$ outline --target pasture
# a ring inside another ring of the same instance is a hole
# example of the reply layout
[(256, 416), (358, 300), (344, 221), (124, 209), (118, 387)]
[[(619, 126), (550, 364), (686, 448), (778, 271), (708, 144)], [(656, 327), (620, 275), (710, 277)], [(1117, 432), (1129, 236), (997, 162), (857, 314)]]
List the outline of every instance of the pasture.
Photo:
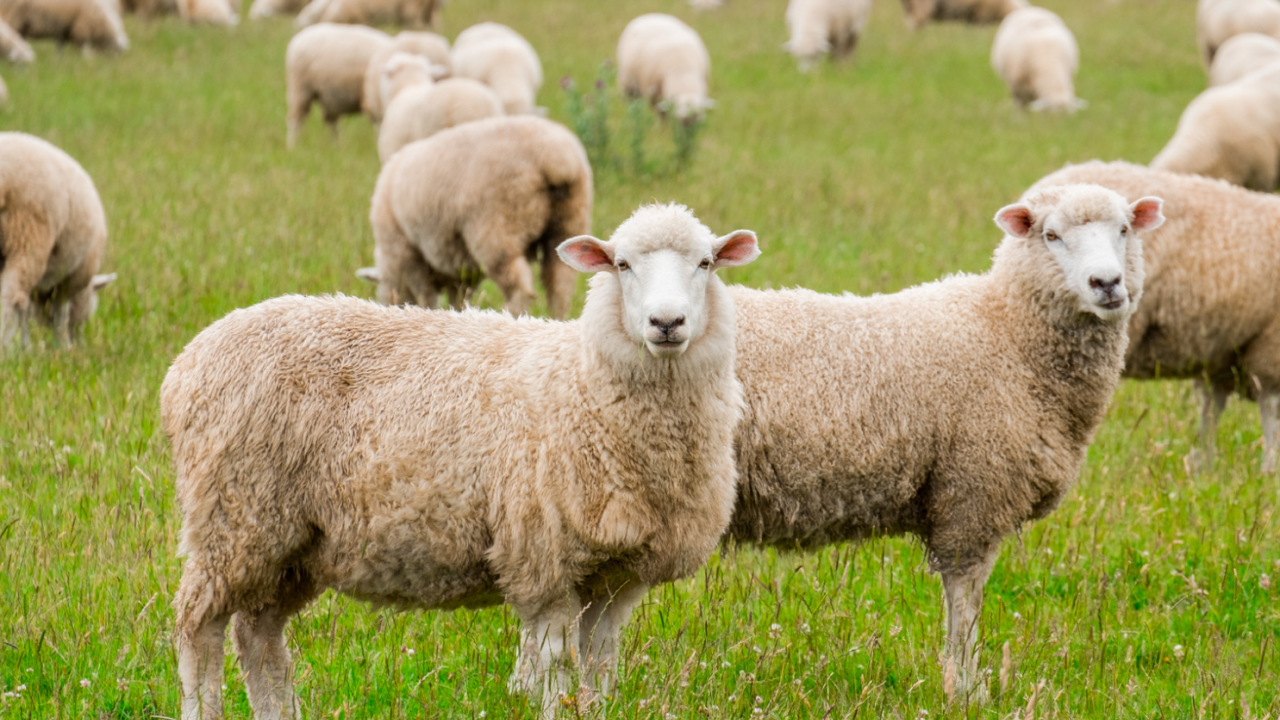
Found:
[[(60, 352), (42, 330), (27, 353), (0, 360), (0, 719), (176, 717), (178, 697), (170, 602), (181, 574), (169, 447), (159, 424), (158, 390), (170, 361), (199, 330), (233, 309), (285, 293), (374, 295), (352, 272), (374, 259), (368, 203), (379, 168), (373, 130), (364, 118), (346, 118), (336, 144), (313, 116), (293, 153), (285, 150), (284, 49), (293, 31), (289, 18), (245, 22), (230, 31), (128, 17), (129, 52), (89, 58), (39, 41), (33, 66), (0, 65), (12, 97), (0, 127), (45, 137), (78, 159), (98, 184), (111, 227), (104, 272), (117, 272), (79, 349)], [(1201, 477), (1187, 474), (1182, 460), (1195, 441), (1199, 410), (1189, 382), (1126, 383), (1116, 396), (1075, 488), (1057, 511), (1006, 543), (988, 586), (982, 625), (982, 663), (991, 670), (992, 703), (983, 707), (946, 704), (938, 659), (943, 643), (941, 583), (928, 573), (918, 542), (896, 538), (802, 555), (728, 547), (691, 580), (653, 590), (625, 631), (619, 692), (604, 706), (564, 708), (564, 716), (636, 718), (1025, 718), (1032, 701), (1036, 718), (1280, 718), (1280, 496), (1280, 480), (1261, 475), (1257, 406), (1233, 398), (1219, 427), (1219, 466)], [(523, 33), (541, 53), (547, 79), (538, 100), (561, 122), (569, 120), (562, 76), (589, 87), (628, 19), (654, 9), (684, 17), (703, 35), (712, 54), (712, 110), (692, 164), (683, 171), (596, 167), (595, 234), (605, 236), (641, 202), (676, 200), (688, 205), (717, 233), (747, 227), (759, 233), (764, 256), (726, 279), (759, 287), (804, 286), (827, 292), (890, 292), (951, 273), (984, 271), (1000, 235), (990, 218), (1032, 182), (1065, 163), (1095, 158), (1149, 161), (1170, 137), (1183, 106), (1203, 88), (1191, 0), (1043, 0), (1076, 32), (1083, 59), (1076, 90), (1091, 106), (1073, 117), (1018, 112), (987, 63), (994, 28), (946, 24), (908, 33), (896, 1), (877, 0), (872, 23), (851, 64), (802, 75), (782, 49), (784, 0), (731, 0), (720, 10), (695, 15), (683, 0), (454, 0), (442, 13), (448, 37), (482, 19), (503, 22)], [(308, 718), (534, 718), (535, 706), (505, 690), (516, 650), (518, 623), (508, 609), (395, 614), (327, 593), (299, 616), (289, 632), (299, 692)], [(228, 717), (250, 716), (234, 660), (226, 674)], [(670, 153), (670, 133), (656, 125), (648, 137), (652, 154)], [(487, 282), (476, 302), (498, 308), (502, 296)], [(1007, 642), (1012, 673), (1002, 688), (1001, 656)]]

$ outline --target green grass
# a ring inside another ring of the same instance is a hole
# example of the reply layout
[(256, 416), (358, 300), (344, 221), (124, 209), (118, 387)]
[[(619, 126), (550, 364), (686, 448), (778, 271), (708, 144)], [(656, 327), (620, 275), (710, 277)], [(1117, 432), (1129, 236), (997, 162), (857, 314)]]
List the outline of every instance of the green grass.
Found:
[[(285, 150), (283, 57), (290, 21), (249, 22), (230, 31), (129, 19), (133, 49), (121, 57), (85, 57), (38, 42), (39, 61), (27, 68), (0, 67), (13, 98), (0, 127), (45, 136), (80, 160), (97, 182), (111, 223), (106, 270), (119, 272), (80, 348), (60, 353), (42, 332), (36, 348), (0, 363), (0, 691), (0, 718), (146, 718), (178, 713), (170, 599), (180, 577), (169, 450), (158, 423), (157, 391), (169, 362), (199, 330), (234, 308), (285, 293), (372, 293), (351, 272), (373, 260), (367, 205), (378, 170), (373, 131), (361, 117), (345, 120), (336, 145), (313, 117), (294, 153)], [(1280, 589), (1260, 586), (1263, 573), (1280, 579), (1277, 479), (1259, 476), (1260, 432), (1254, 405), (1233, 400), (1220, 426), (1218, 470), (1188, 477), (1181, 460), (1194, 441), (1198, 411), (1188, 383), (1126, 383), (1117, 396), (1074, 492), (1053, 515), (1006, 542), (983, 613), (983, 663), (996, 669), (1007, 641), (1018, 673), (986, 709), (945, 706), (938, 660), (943, 635), (940, 585), (912, 540), (886, 540), (798, 555), (728, 549), (691, 580), (654, 590), (624, 633), (623, 683), (606, 713), (614, 717), (764, 717), (1006, 718), (1025, 706), (1033, 685), (1044, 680), (1036, 717), (1226, 718), (1280, 716)], [(443, 13), (448, 35), (484, 18), (505, 22), (525, 33), (542, 54), (548, 80), (539, 101), (567, 121), (561, 76), (589, 85), (629, 17), (660, 9), (691, 19), (713, 55), (713, 110), (691, 168), (642, 174), (599, 169), (594, 229), (605, 235), (642, 202), (673, 199), (688, 204), (717, 232), (746, 226), (759, 232), (765, 255), (730, 279), (755, 286), (806, 286), (825, 291), (889, 292), (952, 272), (984, 270), (999, 235), (989, 218), (1030, 183), (1066, 162), (1097, 158), (1148, 161), (1171, 135), (1181, 109), (1205, 85), (1194, 47), (1193, 3), (1183, 0), (1044, 0), (1075, 29), (1084, 58), (1077, 89), (1092, 105), (1076, 117), (1030, 116), (1017, 112), (986, 62), (994, 28), (934, 26), (912, 36), (892, 0), (878, 0), (870, 30), (852, 65), (800, 75), (782, 50), (784, 0), (732, 0), (717, 12), (694, 16), (681, 0), (455, 0)], [(310, 718), (533, 717), (531, 705), (506, 693), (518, 626), (510, 611), (394, 614), (329, 594), (312, 605), (291, 627), (299, 690)], [(247, 705), (234, 663), (227, 664), (229, 715), (247, 718)], [(671, 151), (668, 130), (652, 128), (653, 156)], [(487, 283), (480, 302), (494, 307), (501, 295)]]

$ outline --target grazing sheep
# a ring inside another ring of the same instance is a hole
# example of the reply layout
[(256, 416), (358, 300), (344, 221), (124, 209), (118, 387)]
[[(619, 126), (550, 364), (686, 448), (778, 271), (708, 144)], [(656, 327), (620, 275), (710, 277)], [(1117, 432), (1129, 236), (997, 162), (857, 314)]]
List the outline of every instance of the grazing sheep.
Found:
[(1260, 69), (1229, 84), (1209, 88), (1194, 99), (1183, 112), (1173, 137), (1151, 163), (1152, 168), (1175, 172), (1218, 178), (1252, 189), (1269, 192), (1276, 189), (1280, 170), (1280, 65)]
[(461, 78), (450, 78), (437, 83), (426, 83), (412, 86), (394, 95), (388, 104), (386, 116), (379, 130), (378, 150), (381, 161), (385, 163), (399, 150), (410, 143), (429, 137), (447, 128), (504, 114), (500, 99), (488, 86), (472, 80)]
[(0, 0), (0, 18), (25, 38), (48, 39), (75, 44), (87, 53), (93, 49), (119, 51), (128, 50), (129, 42), (118, 12), (107, 0)]
[(161, 388), (162, 420), (173, 449), (185, 568), (175, 601), (184, 720), (220, 716), (224, 633), (228, 620), (256, 719), (297, 716), (283, 627), (326, 587), (379, 604), (440, 609), (510, 604), (522, 620), (521, 649), (511, 686), (541, 700), (546, 719), (570, 690), (565, 672), (579, 659), (587, 686), (607, 695), (615, 673), (619, 630), (648, 587), (688, 576), (704, 563), (728, 522), (736, 493), (732, 435), (742, 413), (742, 390), (733, 373), (735, 310), (715, 269), (748, 263), (759, 254), (754, 234), (743, 230), (718, 238), (681, 206), (642, 207), (605, 242), (584, 235), (562, 243), (557, 252), (577, 270), (595, 273), (582, 319), (555, 323), (476, 310), (459, 313), (383, 307), (358, 299), (284, 297), (231, 313), (199, 334), (175, 360)]
[(536, 51), (523, 37), (507, 26), (492, 22), (484, 22), (468, 28), (456, 37), (451, 53), (452, 76), (475, 80), (491, 87), (502, 101), (505, 113), (509, 115), (528, 114), (545, 114), (545, 109), (536, 107), (536, 95), (543, 82), (542, 67)]
[(628, 23), (620, 37), (617, 48), (618, 83), (629, 97), (644, 97), (656, 106), (669, 106), (680, 121), (691, 121), (701, 118), (715, 103), (707, 97), (708, 82), (711, 64), (709, 55), (698, 33), (676, 17), (660, 13), (650, 13), (637, 17)]
[(824, 55), (829, 53), (832, 60), (841, 60), (851, 55), (870, 17), (872, 0), (790, 0), (785, 15), (791, 38), (783, 47), (798, 60), (801, 71), (807, 71)]
[(804, 290), (764, 291), (730, 288), (739, 312), (738, 372), (748, 403), (737, 435), (739, 496), (728, 536), (741, 541), (802, 548), (881, 535), (914, 534), (924, 542), (931, 568), (942, 575), (947, 612), (947, 651), (960, 697), (981, 701), (986, 689), (979, 676), (976, 639), (984, 586), (1004, 538), (1055, 508), (1077, 475), (1120, 376), (1126, 342), (1126, 322), (1142, 289), (1142, 245), (1134, 233), (1156, 228), (1162, 220), (1159, 198), (1144, 198), (1131, 205), (1116, 193), (1096, 186), (1074, 186), (1031, 194), (997, 212), (996, 223), (1007, 233), (987, 274), (955, 276), (883, 297), (830, 296)]
[(696, 10), (702, 11), (715, 9), (723, 6), (725, 0), (689, 0), (691, 7)]
[(1206, 70), (1211, 67), (1219, 48), (1229, 39), (1237, 35), (1250, 32), (1261, 33), (1280, 39), (1280, 3), (1275, 0), (1199, 0), (1197, 11), (1197, 41)]
[(313, 0), (299, 14), (295, 20), (296, 27), (304, 27), (321, 22), (371, 25), (375, 24), (394, 23), (411, 28), (439, 28), (439, 12), (445, 4), (445, 0)]
[(908, 25), (912, 30), (917, 30), (928, 24), (931, 20), (944, 21), (959, 21), (978, 24), (1000, 23), (1010, 12), (1031, 6), (1026, 0), (901, 0)]
[(381, 122), (385, 111), (385, 106), (379, 90), (383, 68), (395, 53), (405, 53), (423, 57), (441, 70), (436, 79), (446, 76), (451, 71), (449, 42), (443, 37), (434, 33), (426, 32), (402, 31), (393, 38), (391, 46), (382, 48), (371, 57), (366, 69), (362, 97), (362, 111), (376, 124)]
[(91, 178), (77, 162), (60, 149), (39, 138), (22, 133), (0, 132), (0, 352), (10, 349), (20, 329), (22, 346), (29, 342), (29, 319), (34, 310), (39, 320), (50, 322), (61, 345), (68, 346), (79, 338), (83, 325), (97, 309), (96, 291), (114, 279), (115, 275), (96, 275), (105, 247), (107, 232), (105, 213)]
[(229, 26), (238, 25), (240, 17), (238, 13), (239, 3), (232, 0), (177, 0), (178, 15), (189, 22)]
[(1193, 378), (1202, 399), (1201, 449), (1189, 458), (1194, 470), (1212, 464), (1218, 414), (1232, 391), (1259, 402), (1264, 440), (1263, 472), (1275, 473), (1280, 442), (1280, 282), (1280, 197), (1243, 190), (1218, 180), (1168, 173), (1126, 163), (1092, 162), (1064, 168), (1038, 181), (1029, 192), (1066, 183), (1094, 182), (1131, 197), (1152, 194), (1163, 197), (1170, 222), (1144, 238), (1145, 290), (1140, 304), (1129, 323), (1129, 342), (1124, 375), (1135, 379)]
[(179, 14), (177, 0), (122, 0), (121, 9), (125, 12), (131, 12), (143, 18), (152, 18), (167, 15)]
[(593, 196), (591, 171), (583, 146), (572, 132), (557, 123), (534, 116), (497, 117), (465, 123), (404, 147), (386, 162), (375, 186), (370, 217), (376, 242), (376, 267), (359, 270), (359, 277), (378, 283), (378, 300), (391, 305), (410, 303), (430, 308), (437, 307), (440, 292), (447, 289), (452, 307), (460, 307), (484, 274), (502, 289), (507, 310), (514, 315), (526, 314), (535, 296), (530, 261), (540, 254), (542, 279), (552, 317), (566, 318), (574, 289), (574, 272), (555, 255), (553, 248), (565, 238), (589, 232)]
[(991, 57), (991, 65), (1009, 88), (1014, 99), (1019, 105), (1035, 111), (1043, 110), (1073, 112), (1086, 104), (1074, 94), (1074, 77), (1079, 65), (1079, 51), (1074, 36), (1058, 15), (1042, 8), (1028, 7), (1010, 12), (1002, 22), (994, 40)]
[(392, 44), (391, 36), (378, 30), (364, 26), (323, 23), (305, 28), (291, 39), (286, 52), (288, 127), (287, 144), (291, 148), (295, 145), (297, 134), (308, 114), (312, 103), (318, 101), (335, 138), (337, 134), (337, 121), (343, 114), (358, 114), (361, 110), (365, 71), (373, 55)]
[(296, 15), (307, 6), (309, 0), (254, 0), (249, 11), (249, 18), (258, 19), (282, 15)]
[(25, 64), (34, 61), (35, 55), (30, 45), (11, 27), (2, 19), (0, 19), (0, 57), (12, 63)]
[(1209, 82), (1211, 86), (1223, 85), (1234, 81), (1254, 71), (1280, 61), (1280, 41), (1270, 36), (1257, 33), (1244, 33), (1231, 38), (1220, 46), (1209, 69)]

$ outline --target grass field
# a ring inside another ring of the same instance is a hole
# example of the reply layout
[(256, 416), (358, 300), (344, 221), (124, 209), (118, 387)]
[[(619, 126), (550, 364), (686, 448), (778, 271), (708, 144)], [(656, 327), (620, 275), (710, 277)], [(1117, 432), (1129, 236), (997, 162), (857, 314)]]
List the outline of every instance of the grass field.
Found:
[[(373, 131), (362, 117), (345, 120), (336, 144), (314, 117), (294, 153), (284, 150), (284, 49), (293, 29), (287, 19), (247, 23), (230, 31), (128, 19), (133, 49), (122, 56), (87, 58), (40, 42), (31, 67), (0, 66), (13, 98), (0, 127), (44, 136), (76, 157), (94, 177), (108, 212), (111, 236), (104, 271), (118, 271), (80, 348), (57, 352), (44, 332), (30, 351), (0, 364), (0, 719), (175, 717), (178, 705), (170, 600), (180, 578), (170, 453), (158, 421), (158, 388), (170, 361), (199, 330), (231, 310), (284, 293), (373, 293), (352, 272), (373, 260), (367, 205), (378, 170)], [(1280, 718), (1280, 586), (1277, 478), (1261, 476), (1257, 407), (1233, 399), (1219, 429), (1219, 468), (1189, 477), (1182, 462), (1195, 437), (1198, 411), (1188, 382), (1123, 385), (1073, 493), (1054, 514), (1005, 543), (983, 613), (983, 663), (998, 673), (1005, 642), (1015, 671), (1006, 691), (994, 676), (988, 707), (946, 706), (938, 660), (943, 638), (941, 587), (913, 540), (886, 540), (798, 555), (729, 548), (693, 579), (653, 591), (624, 634), (623, 681), (613, 702), (585, 713), (616, 717), (1023, 718), (1037, 686), (1036, 718)], [(639, 204), (657, 199), (686, 202), (717, 232), (746, 226), (759, 232), (765, 255), (729, 278), (753, 286), (805, 286), (825, 291), (888, 292), (955, 271), (983, 271), (1000, 236), (989, 218), (1037, 178), (1069, 161), (1094, 158), (1148, 161), (1171, 135), (1182, 107), (1205, 86), (1195, 47), (1191, 0), (1045, 0), (1076, 32), (1084, 58), (1077, 91), (1091, 106), (1072, 118), (1016, 112), (986, 60), (995, 29), (936, 25), (910, 35), (893, 1), (877, 0), (873, 21), (852, 65), (800, 75), (782, 50), (784, 0), (733, 0), (716, 12), (693, 16), (682, 0), (455, 0), (443, 13), (448, 36), (487, 18), (517, 27), (540, 50), (548, 76), (539, 101), (567, 121), (561, 76), (588, 86), (628, 18), (653, 9), (684, 16), (704, 35), (713, 57), (713, 110), (692, 167), (644, 175), (598, 167), (594, 230), (606, 235)], [(392, 614), (327, 593), (294, 622), (290, 638), (307, 718), (423, 718), (534, 717), (533, 707), (505, 690), (516, 647), (517, 623), (510, 611)], [(233, 662), (227, 665), (229, 715), (248, 718), (248, 705)], [(655, 126), (653, 152), (669, 152), (670, 138)], [(501, 296), (488, 285), (478, 300), (493, 307)]]

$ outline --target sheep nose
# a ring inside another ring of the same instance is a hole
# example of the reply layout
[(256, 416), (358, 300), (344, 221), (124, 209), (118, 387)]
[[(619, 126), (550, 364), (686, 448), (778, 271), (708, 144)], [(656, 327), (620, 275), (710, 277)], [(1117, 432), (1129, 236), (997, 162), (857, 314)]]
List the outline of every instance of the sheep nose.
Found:
[(665, 322), (656, 316), (650, 316), (649, 321), (650, 325), (660, 330), (665, 334), (670, 334), (673, 329), (683, 326), (686, 318), (682, 315)]
[(1119, 276), (1109, 279), (1103, 279), (1096, 276), (1091, 276), (1089, 280), (1090, 287), (1101, 291), (1107, 295), (1113, 294), (1121, 280)]

